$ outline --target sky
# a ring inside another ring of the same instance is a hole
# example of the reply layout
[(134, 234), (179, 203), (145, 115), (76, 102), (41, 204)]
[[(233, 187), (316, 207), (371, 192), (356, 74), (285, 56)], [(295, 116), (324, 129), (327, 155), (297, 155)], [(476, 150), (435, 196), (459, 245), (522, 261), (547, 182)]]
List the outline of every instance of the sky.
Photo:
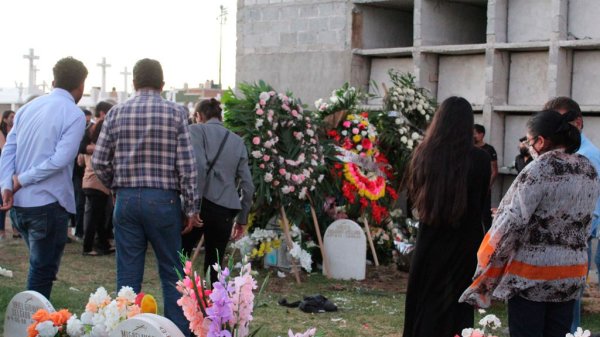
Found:
[[(154, 58), (162, 63), (165, 80), (165, 89), (180, 88), (187, 82), (191, 88), (210, 79), (217, 82), (218, 76), (219, 42), (219, 5), (225, 6), (229, 14), (223, 30), (223, 50), (222, 79), (224, 88), (235, 85), (236, 27), (236, 0), (169, 0), (165, 1), (151, 0), (102, 0), (98, 1), (78, 0), (0, 0), (0, 10), (2, 17), (0, 21), (0, 88), (10, 88), (22, 82), (24, 87), (28, 87), (29, 61), (22, 57), (32, 48), (40, 58), (36, 60), (38, 84), (52, 82), (52, 67), (61, 57), (72, 56), (85, 63), (89, 73), (86, 83), (86, 93), (92, 87), (101, 87), (102, 69), (97, 65), (105, 57), (108, 64), (106, 79), (108, 91), (115, 86), (118, 92), (124, 89), (124, 77), (120, 74), (126, 66), (130, 73), (137, 59)], [(128, 92), (132, 90), (130, 74)]]

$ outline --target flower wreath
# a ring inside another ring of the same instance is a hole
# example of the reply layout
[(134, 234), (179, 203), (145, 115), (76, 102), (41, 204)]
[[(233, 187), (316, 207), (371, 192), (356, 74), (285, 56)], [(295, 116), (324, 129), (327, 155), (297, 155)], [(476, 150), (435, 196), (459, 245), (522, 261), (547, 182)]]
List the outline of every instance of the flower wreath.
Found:
[(238, 89), (245, 95), (245, 99), (240, 99), (230, 90), (225, 93), (223, 98), (229, 126), (236, 132), (242, 133), (249, 150), (249, 159), (252, 170), (254, 184), (256, 188), (257, 207), (271, 205), (273, 201), (281, 202), (282, 198), (294, 200), (305, 200), (310, 192), (314, 190), (324, 177), (319, 171), (319, 166), (324, 166), (323, 152), (317, 137), (317, 127), (314, 114), (303, 109), (299, 101), (290, 94), (277, 93), (262, 81), (257, 85), (241, 84)]

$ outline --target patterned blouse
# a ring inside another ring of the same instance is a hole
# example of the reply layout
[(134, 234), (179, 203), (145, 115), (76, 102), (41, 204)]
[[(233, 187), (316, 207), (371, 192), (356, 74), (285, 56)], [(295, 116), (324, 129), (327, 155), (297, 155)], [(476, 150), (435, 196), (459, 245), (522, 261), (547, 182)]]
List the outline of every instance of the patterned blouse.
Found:
[(483, 307), (489, 307), (492, 297), (503, 300), (519, 295), (531, 301), (546, 302), (562, 302), (574, 299), (585, 282), (587, 271), (587, 241), (591, 220), (591, 215), (600, 192), (600, 184), (597, 173), (587, 158), (577, 154), (568, 154), (559, 149), (545, 153), (529, 165), (519, 174), (502, 200), (492, 226), (480, 246), (478, 253), (478, 265), (472, 285), (464, 292), (459, 301)]

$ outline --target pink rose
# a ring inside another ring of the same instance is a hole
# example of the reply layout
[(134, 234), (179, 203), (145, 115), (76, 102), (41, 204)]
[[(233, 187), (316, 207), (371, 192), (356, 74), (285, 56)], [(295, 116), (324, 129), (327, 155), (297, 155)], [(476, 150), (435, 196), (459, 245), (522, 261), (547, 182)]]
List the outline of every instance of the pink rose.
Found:
[(294, 186), (290, 186), (290, 193), (293, 193), (295, 191), (295, 187)]
[(264, 164), (260, 164), (259, 166), (262, 170), (263, 168), (264, 170), (265, 166)]
[(263, 161), (267, 162), (268, 161), (270, 160), (270, 156), (268, 155), (264, 155), (263, 157)]
[(262, 116), (264, 114), (264, 110), (260, 109), (257, 109), (256, 114), (260, 116)]
[(348, 128), (351, 126), (351, 122), (347, 120), (343, 122), (343, 127)]
[(299, 176), (295, 174), (294, 173), (291, 177), (292, 181), (296, 182), (296, 184), (299, 180)]
[(280, 168), (279, 170), (279, 174), (282, 175), (282, 176), (286, 174), (286, 170), (284, 168)]
[(257, 136), (253, 138), (252, 143), (255, 145), (259, 145), (260, 143), (260, 138)]
[(260, 106), (265, 106), (266, 105), (266, 101), (264, 100), (260, 100), (259, 102)]
[(356, 135), (359, 134), (360, 130), (357, 128), (353, 128), (352, 131), (352, 133)]

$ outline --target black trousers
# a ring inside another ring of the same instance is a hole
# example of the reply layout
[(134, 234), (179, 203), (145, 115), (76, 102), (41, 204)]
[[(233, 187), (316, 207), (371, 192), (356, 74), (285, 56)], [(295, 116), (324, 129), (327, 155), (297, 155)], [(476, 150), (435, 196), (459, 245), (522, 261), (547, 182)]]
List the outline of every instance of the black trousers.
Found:
[(228, 209), (203, 198), (200, 215), (205, 225), (201, 228), (195, 228), (189, 233), (182, 236), (182, 245), (183, 251), (186, 255), (192, 257), (194, 248), (204, 233), (205, 256), (203, 268), (204, 273), (210, 267), (210, 277), (211, 281), (217, 280), (217, 273), (212, 267), (215, 263), (220, 262), (223, 266), (223, 259), (226, 247), (230, 239), (235, 215), (237, 214), (238, 210)]
[(107, 250), (111, 247), (108, 241), (108, 234), (106, 226), (106, 206), (110, 196), (100, 191), (93, 189), (84, 189), (86, 199), (84, 221), (84, 229), (83, 252), (91, 252), (94, 248), (94, 239), (96, 236), (96, 248), (103, 251)]
[(508, 300), (508, 320), (510, 337), (563, 337), (570, 331), (573, 313), (574, 300), (563, 302), (536, 302), (525, 299), (518, 295)]

